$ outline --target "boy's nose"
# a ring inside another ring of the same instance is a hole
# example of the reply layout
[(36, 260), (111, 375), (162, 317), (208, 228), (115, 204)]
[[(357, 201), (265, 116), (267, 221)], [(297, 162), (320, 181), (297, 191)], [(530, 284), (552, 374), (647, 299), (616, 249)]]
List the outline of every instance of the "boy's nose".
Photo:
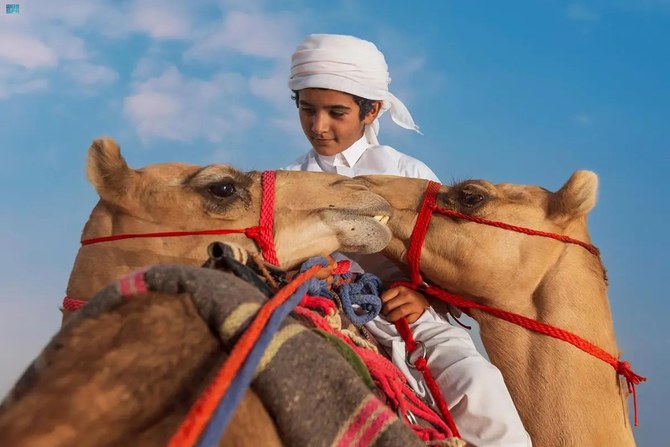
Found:
[(327, 117), (323, 116), (323, 114), (317, 114), (313, 117), (312, 124), (312, 132), (317, 135), (324, 133), (328, 131), (328, 121)]

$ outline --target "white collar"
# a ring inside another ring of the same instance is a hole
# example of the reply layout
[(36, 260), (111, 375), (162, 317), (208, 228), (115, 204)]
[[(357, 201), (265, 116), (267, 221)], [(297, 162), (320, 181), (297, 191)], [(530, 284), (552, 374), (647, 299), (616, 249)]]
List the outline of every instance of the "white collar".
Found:
[(365, 151), (370, 146), (365, 135), (364, 135), (347, 149), (333, 156), (326, 156), (318, 154), (316, 151), (313, 152), (316, 158), (328, 166), (337, 166), (336, 160), (343, 162), (345, 162), (348, 167), (353, 167), (358, 161)]

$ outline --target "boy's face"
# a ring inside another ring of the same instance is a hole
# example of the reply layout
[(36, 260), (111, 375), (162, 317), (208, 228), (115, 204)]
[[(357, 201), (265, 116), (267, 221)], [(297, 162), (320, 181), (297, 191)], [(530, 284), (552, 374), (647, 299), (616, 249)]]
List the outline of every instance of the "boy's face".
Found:
[(359, 116), (359, 107), (350, 94), (333, 90), (309, 88), (299, 91), (299, 115), (303, 131), (317, 153), (328, 156), (335, 155), (345, 150), (362, 137), (365, 125), (372, 123), (378, 114), (381, 106), (381, 102), (376, 102), (372, 110), (361, 120)]

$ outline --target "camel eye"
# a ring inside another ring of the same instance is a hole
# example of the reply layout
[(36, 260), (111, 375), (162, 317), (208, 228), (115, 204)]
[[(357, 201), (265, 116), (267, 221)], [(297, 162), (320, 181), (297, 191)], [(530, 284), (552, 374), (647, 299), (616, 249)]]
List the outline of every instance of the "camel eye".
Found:
[(478, 205), (484, 201), (484, 195), (480, 193), (469, 192), (465, 191), (461, 191), (460, 197), (460, 201), (463, 205), (471, 207)]
[(227, 198), (231, 196), (236, 193), (236, 188), (233, 182), (227, 181), (224, 182), (213, 184), (209, 186), (209, 190), (214, 196), (222, 198)]

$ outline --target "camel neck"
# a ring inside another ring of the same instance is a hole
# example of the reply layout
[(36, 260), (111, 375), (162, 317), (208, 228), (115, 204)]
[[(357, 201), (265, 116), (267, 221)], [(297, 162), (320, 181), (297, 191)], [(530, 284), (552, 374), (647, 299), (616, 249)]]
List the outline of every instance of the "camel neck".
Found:
[[(612, 366), (563, 341), (533, 332), (480, 312), (472, 312), (480, 325), (482, 339), (491, 360), (501, 371), (535, 445), (635, 445), (627, 415), (628, 407), (615, 371)], [(579, 247), (566, 249), (567, 255), (562, 257), (554, 268), (549, 271), (539, 286), (530, 297), (496, 297), (499, 302), (511, 303), (518, 302), (533, 302), (535, 315), (527, 316), (574, 333), (590, 341), (616, 357), (618, 353), (603, 277), (596, 272), (600, 266), (593, 266), (594, 258), (589, 253), (579, 252)], [(538, 405), (538, 397), (552, 405)]]

